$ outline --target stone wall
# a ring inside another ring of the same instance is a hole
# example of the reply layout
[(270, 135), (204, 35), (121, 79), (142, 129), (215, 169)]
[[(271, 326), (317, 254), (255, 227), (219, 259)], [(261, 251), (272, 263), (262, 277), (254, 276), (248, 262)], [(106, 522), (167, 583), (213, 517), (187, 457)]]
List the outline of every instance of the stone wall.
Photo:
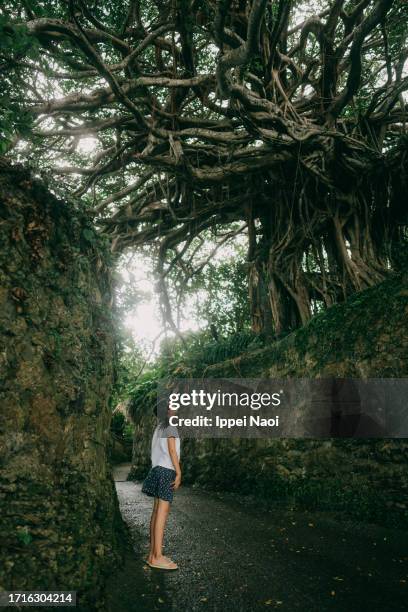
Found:
[(54, 589), (78, 591), (79, 609), (92, 610), (103, 608), (102, 578), (120, 559), (124, 531), (106, 451), (110, 419), (109, 398), (114, 372), (114, 338), (110, 311), (111, 301), (111, 284), (108, 265), (108, 251), (94, 231), (87, 215), (74, 204), (57, 200), (44, 185), (19, 166), (12, 167), (2, 160), (0, 167), (0, 457), (1, 464), (0, 491), (1, 516), (0, 533), (1, 564), (0, 589)]
[[(408, 526), (408, 441), (384, 439), (332, 439), (322, 440), (278, 439), (260, 440), (220, 439), (216, 440), (184, 440), (182, 448), (183, 482), (214, 489), (253, 494), (266, 503), (283, 501), (308, 508), (337, 510), (357, 518), (389, 525)], [(336, 305), (312, 319), (309, 324), (267, 347), (207, 368), (205, 372), (193, 373), (193, 377), (223, 378), (324, 377), (393, 378), (408, 377), (408, 280), (406, 274), (395, 274), (378, 286), (356, 294), (346, 303)], [(140, 411), (133, 411), (136, 416), (132, 471), (129, 477), (142, 478), (149, 464), (149, 449), (152, 426), (151, 408), (140, 407)], [(179, 367), (179, 378), (188, 377), (188, 372)]]

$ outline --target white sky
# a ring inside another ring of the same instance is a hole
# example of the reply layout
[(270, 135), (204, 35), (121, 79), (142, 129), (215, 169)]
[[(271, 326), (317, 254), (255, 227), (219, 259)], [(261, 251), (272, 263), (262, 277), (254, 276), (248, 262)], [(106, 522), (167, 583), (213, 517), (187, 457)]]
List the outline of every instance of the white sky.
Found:
[[(131, 283), (136, 289), (144, 294), (140, 302), (135, 304), (135, 306), (126, 317), (124, 321), (125, 327), (132, 336), (136, 344), (144, 348), (145, 350), (150, 351), (154, 340), (162, 329), (158, 295), (155, 288), (155, 283), (153, 275), (153, 271), (154, 263), (147, 256), (143, 257), (139, 253), (135, 253), (131, 261), (129, 256), (124, 257), (123, 263), (119, 266), (119, 272), (123, 279), (127, 283)], [(192, 316), (188, 314), (181, 322), (179, 331), (198, 330), (200, 326), (199, 322)], [(164, 335), (156, 342), (156, 352), (159, 347), (160, 341)], [(169, 337), (174, 334), (168, 332)]]
[[(154, 273), (154, 261), (149, 257), (138, 252), (124, 255), (118, 269), (119, 283), (121, 278), (124, 284), (130, 283), (132, 287), (136, 289), (138, 293), (142, 293), (141, 299), (131, 310), (124, 320), (124, 327), (131, 335), (137, 346), (143, 349), (146, 354), (152, 350), (154, 340), (163, 328), (159, 306), (159, 297), (155, 286)], [(196, 300), (200, 299), (200, 295), (192, 295), (187, 301), (179, 328), (181, 332), (196, 331), (203, 327), (206, 322), (199, 319), (196, 313)], [(237, 256), (234, 243), (246, 244), (246, 236), (242, 234), (223, 246), (211, 259), (212, 263)], [(161, 340), (166, 337), (164, 333), (156, 342), (152, 356), (157, 355)], [(215, 244), (211, 242), (205, 245), (205, 249), (208, 254)], [(172, 337), (174, 332), (168, 331), (167, 337)], [(201, 297), (205, 295), (204, 291), (200, 291)], [(200, 258), (205, 259), (204, 254)]]

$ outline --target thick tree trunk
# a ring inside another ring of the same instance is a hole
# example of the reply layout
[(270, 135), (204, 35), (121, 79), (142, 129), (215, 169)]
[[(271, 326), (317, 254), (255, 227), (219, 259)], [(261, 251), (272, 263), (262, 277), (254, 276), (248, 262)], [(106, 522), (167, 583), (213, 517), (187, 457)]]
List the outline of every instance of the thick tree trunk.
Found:
[(273, 333), (272, 313), (270, 295), (268, 284), (267, 271), (267, 267), (264, 262), (258, 261), (250, 264), (248, 275), (249, 301), (250, 305), (251, 326), (253, 331), (258, 334), (262, 334), (270, 337)]
[(251, 325), (254, 332), (267, 336), (278, 335), (285, 331), (293, 329), (306, 322), (309, 306), (304, 294), (297, 287), (292, 291), (291, 280), (282, 274), (278, 268), (278, 263), (271, 235), (271, 225), (268, 219), (262, 218), (260, 227), (261, 237), (259, 241), (256, 240), (255, 224), (249, 223), (249, 250), (248, 254), (249, 264), (248, 277)]
[(263, 234), (261, 241), (257, 242), (257, 231), (253, 216), (252, 206), (248, 212), (248, 286), (251, 326), (253, 332), (264, 335), (268, 337), (272, 336), (274, 331), (273, 321), (272, 304), (270, 297), (268, 268), (269, 262), (268, 227), (264, 222), (262, 229)]
[[(253, 209), (249, 217), (249, 268), (248, 279), (252, 331), (266, 335), (280, 334), (306, 324), (311, 317), (314, 308), (313, 299), (326, 307), (348, 298), (351, 294), (381, 282), (387, 276), (387, 258), (380, 248), (384, 241), (378, 218), (375, 226), (370, 211), (377, 199), (387, 197), (383, 189), (374, 194), (371, 185), (364, 184), (359, 191), (346, 194), (334, 193), (322, 198), (321, 206), (326, 215), (318, 219), (312, 214), (317, 207), (304, 186), (298, 198), (282, 190), (273, 199), (268, 214), (259, 214), (256, 222), (252, 219)], [(316, 237), (299, 229), (300, 222), (319, 231)]]
[(292, 330), (299, 326), (299, 314), (297, 309), (297, 305), (293, 298), (279, 277), (271, 272), (270, 274), (269, 289), (270, 299), (272, 311), (272, 317), (274, 330), (276, 335), (280, 335), (282, 332)]

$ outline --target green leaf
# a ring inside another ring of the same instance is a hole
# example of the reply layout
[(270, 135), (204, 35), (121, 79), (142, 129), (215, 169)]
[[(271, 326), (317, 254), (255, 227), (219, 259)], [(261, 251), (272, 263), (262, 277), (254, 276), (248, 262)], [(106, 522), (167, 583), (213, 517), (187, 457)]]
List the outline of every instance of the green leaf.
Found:
[(87, 228), (85, 228), (82, 232), (82, 234), (85, 240), (92, 244), (95, 242), (95, 233), (91, 230)]

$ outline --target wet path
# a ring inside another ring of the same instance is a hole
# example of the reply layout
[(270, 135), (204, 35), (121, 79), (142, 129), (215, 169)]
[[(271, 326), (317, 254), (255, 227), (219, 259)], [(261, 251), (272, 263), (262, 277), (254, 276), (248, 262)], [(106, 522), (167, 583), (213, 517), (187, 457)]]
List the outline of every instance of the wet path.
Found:
[[(273, 609), (289, 612), (397, 612), (407, 610), (408, 590), (408, 534), (361, 523), (339, 522), (319, 513), (291, 512), (281, 508), (259, 511), (252, 502), (239, 503), (232, 497), (206, 493), (182, 487), (176, 494), (167, 528), (165, 552), (179, 563), (180, 569), (173, 573), (154, 570), (143, 564), (140, 552), (130, 555), (120, 574), (112, 577), (109, 585), (109, 612), (145, 612), (155, 610), (185, 612), (208, 610), (212, 612), (249, 612), (258, 610)], [(149, 523), (152, 501), (141, 493), (141, 484), (125, 481), (128, 466), (116, 467), (115, 480), (122, 513), (131, 531), (136, 551), (147, 552)]]

